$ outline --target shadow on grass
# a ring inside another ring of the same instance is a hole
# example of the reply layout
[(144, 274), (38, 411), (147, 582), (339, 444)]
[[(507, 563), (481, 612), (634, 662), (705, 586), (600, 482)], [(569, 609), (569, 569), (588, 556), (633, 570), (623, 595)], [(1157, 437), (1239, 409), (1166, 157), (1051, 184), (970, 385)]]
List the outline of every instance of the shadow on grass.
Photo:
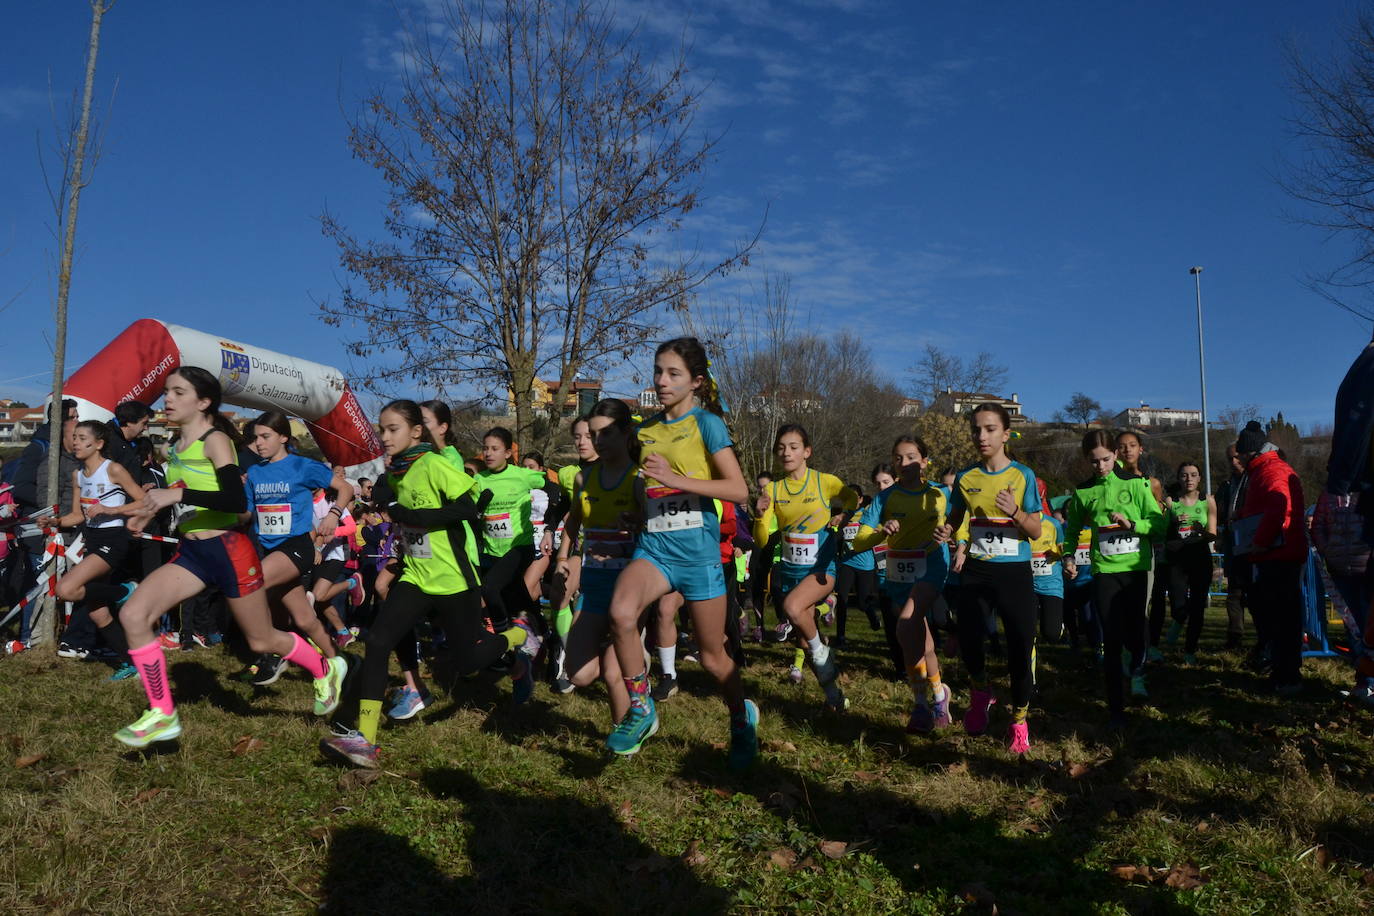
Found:
[(275, 711), (255, 705), (239, 691), (225, 686), (220, 675), (197, 661), (180, 661), (171, 665), (169, 673), (175, 698), (179, 704), (190, 704), (203, 701), (217, 708), (238, 716), (255, 717), (279, 714)]
[(679, 772), (683, 779), (710, 787), (718, 785), (753, 795), (765, 806), (804, 825), (820, 837), (841, 840), (878, 860), (909, 892), (925, 894), (941, 891), (988, 905), (994, 902), (1002, 912), (1061, 914), (1096, 912), (1106, 902), (1134, 913), (1172, 914), (1193, 912), (1171, 889), (1124, 884), (1103, 871), (1090, 870), (1077, 863), (1096, 844), (1101, 823), (1064, 822), (1048, 830), (1016, 824), (1016, 811), (979, 814), (928, 807), (877, 786), (847, 782), (838, 787), (810, 780), (807, 773), (766, 759), (742, 778), (729, 775), (720, 752), (699, 744), (684, 755)]
[(414, 913), (614, 913), (618, 912), (714, 914), (727, 912), (730, 894), (703, 882), (676, 856), (664, 856), (628, 833), (609, 808), (584, 804), (578, 800), (489, 789), (461, 769), (437, 768), (423, 772), (420, 782), (436, 798), (453, 802), (466, 829), (464, 854), (470, 874), (456, 877), (444, 874), (431, 858), (416, 850), (409, 839), (369, 827), (348, 827), (332, 835), (327, 870), (322, 882), (323, 912)]

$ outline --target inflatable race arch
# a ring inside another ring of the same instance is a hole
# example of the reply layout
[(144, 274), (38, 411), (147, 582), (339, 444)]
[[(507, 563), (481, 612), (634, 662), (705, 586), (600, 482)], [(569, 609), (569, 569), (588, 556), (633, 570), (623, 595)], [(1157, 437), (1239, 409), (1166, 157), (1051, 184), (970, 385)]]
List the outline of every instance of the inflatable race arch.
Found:
[(381, 470), (382, 447), (343, 375), (335, 368), (145, 317), (133, 323), (67, 380), (63, 396), (76, 400), (81, 419), (109, 420), (118, 404), (132, 399), (151, 406), (162, 396), (167, 374), (183, 365), (195, 365), (219, 375), (224, 403), (262, 410), (276, 410), (303, 419), (328, 462), (344, 466), (349, 476), (376, 476)]

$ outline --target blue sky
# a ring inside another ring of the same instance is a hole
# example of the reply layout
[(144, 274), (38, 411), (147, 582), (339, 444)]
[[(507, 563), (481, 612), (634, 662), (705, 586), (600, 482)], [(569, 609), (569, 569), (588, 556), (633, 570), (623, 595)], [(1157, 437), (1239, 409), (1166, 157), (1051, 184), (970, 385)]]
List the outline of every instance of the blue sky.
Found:
[[(750, 294), (768, 271), (789, 274), (796, 301), (820, 330), (848, 326), (867, 335), (882, 369), (900, 381), (927, 340), (962, 354), (987, 348), (1011, 368), (1010, 383), (1031, 416), (1046, 419), (1080, 389), (1114, 410), (1144, 400), (1157, 406), (1196, 407), (1198, 395), (1191, 264), (1202, 264), (1211, 410), (1250, 402), (1308, 425), (1330, 420), (1334, 389), (1370, 328), (1302, 287), (1305, 273), (1337, 263), (1343, 249), (1287, 216), (1293, 207), (1273, 179), (1294, 147), (1283, 45), (1288, 38), (1318, 52), (1330, 50), (1352, 11), (1341, 4), (1238, 3), (1149, 5), (720, 0), (686, 4), (636, 0), (619, 4), (623, 18), (642, 18), (647, 42), (688, 38), (695, 73), (705, 86), (702, 125), (723, 135), (688, 242), (709, 251), (749, 232), (768, 208), (767, 231), (750, 269), (706, 290), (708, 303)], [(344, 116), (371, 87), (388, 84), (398, 18), (392, 3), (252, 2), (224, 5), (120, 2), (106, 18), (97, 75), (105, 129), (103, 156), (82, 201), (67, 364), (74, 369), (137, 317), (160, 318), (344, 367), (343, 332), (321, 324), (313, 301), (337, 293), (342, 271), (316, 220), (326, 205), (363, 236), (378, 234), (385, 188), (346, 148)], [(33, 400), (46, 391), (56, 248), (35, 146), (53, 146), (48, 82), (61, 110), (80, 81), (89, 16), (84, 2), (12, 4), (0, 40), (0, 291), (5, 344), (0, 394)], [(629, 394), (648, 358), (616, 380)]]

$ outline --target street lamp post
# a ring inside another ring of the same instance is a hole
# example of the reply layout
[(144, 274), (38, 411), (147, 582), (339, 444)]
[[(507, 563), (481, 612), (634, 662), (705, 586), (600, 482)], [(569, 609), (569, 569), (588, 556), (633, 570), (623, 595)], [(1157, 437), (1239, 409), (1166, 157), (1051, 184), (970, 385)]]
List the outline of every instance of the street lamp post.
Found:
[(1205, 365), (1202, 306), (1200, 284), (1200, 276), (1203, 270), (1202, 266), (1195, 266), (1190, 269), (1190, 273), (1195, 279), (1196, 302), (1198, 333), (1199, 367), (1203, 440), (1203, 452), (1204, 494), (1212, 494), (1206, 381), (1205, 376)]

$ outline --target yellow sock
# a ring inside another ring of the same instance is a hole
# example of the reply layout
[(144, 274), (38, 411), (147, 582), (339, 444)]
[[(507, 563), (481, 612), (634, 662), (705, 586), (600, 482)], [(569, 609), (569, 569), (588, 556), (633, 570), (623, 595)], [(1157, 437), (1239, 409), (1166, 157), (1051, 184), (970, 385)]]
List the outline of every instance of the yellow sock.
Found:
[(523, 645), (526, 639), (526, 631), (518, 626), (513, 626), (504, 631), (502, 635), (506, 638), (510, 650), (516, 649)]
[(1028, 716), (1028, 706), (1021, 706), (1017, 707), (1014, 707), (1012, 713), (1012, 720), (1013, 724), (1025, 722)]
[(924, 701), (925, 697), (924, 685), (925, 685), (925, 667), (924, 659), (916, 664), (907, 666), (908, 683), (912, 690), (915, 698), (919, 702)]
[(370, 744), (376, 744), (376, 738), (381, 714), (382, 702), (378, 700), (361, 700), (359, 703), (358, 730)]
[(806, 655), (804, 650), (800, 648), (797, 648), (794, 654), (793, 667), (798, 668), (802, 668), (806, 659)]
[(939, 694), (939, 689), (942, 683), (941, 675), (936, 673), (928, 676), (926, 682), (929, 697), (934, 698), (938, 698)]

